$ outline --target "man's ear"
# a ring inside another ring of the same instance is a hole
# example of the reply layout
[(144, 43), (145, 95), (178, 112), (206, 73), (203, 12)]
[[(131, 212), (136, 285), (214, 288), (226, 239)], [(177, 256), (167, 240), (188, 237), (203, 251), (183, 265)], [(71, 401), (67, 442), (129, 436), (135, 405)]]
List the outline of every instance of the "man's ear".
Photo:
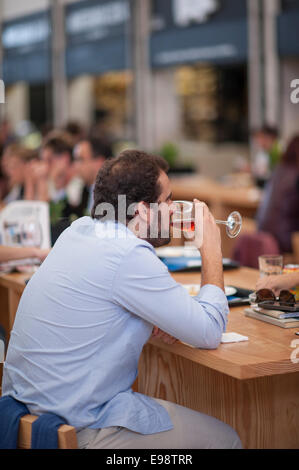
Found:
[(148, 223), (149, 217), (149, 208), (147, 204), (145, 202), (141, 201), (136, 206), (136, 213), (138, 212), (139, 217), (145, 222)]

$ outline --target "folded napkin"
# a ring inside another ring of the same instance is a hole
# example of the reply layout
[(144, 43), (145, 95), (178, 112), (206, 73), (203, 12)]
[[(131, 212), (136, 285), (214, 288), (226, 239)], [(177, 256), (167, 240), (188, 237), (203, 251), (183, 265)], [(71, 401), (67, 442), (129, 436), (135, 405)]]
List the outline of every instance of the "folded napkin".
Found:
[(222, 334), (221, 343), (233, 343), (247, 341), (250, 339), (246, 336), (243, 336), (237, 333), (231, 332), (229, 333), (224, 333)]
[[(224, 333), (222, 334), (221, 343), (232, 343), (248, 341), (249, 339), (248, 337), (240, 335), (241, 334), (235, 333)], [(184, 344), (188, 346), (196, 349), (195, 347), (187, 343), (183, 342), (181, 343)]]

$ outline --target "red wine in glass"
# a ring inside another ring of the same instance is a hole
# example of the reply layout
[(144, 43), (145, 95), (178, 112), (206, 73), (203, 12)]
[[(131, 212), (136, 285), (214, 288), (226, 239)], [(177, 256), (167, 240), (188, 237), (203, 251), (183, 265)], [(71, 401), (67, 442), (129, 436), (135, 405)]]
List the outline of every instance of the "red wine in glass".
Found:
[[(180, 230), (184, 232), (190, 233), (195, 232), (195, 222), (193, 210), (193, 203), (186, 201), (173, 201), (177, 208), (173, 215), (171, 224), (174, 228), (176, 227)], [(242, 226), (242, 217), (237, 211), (231, 213), (228, 217), (226, 221), (216, 220), (217, 224), (225, 225), (227, 234), (231, 238), (236, 238), (239, 234), (241, 230)]]

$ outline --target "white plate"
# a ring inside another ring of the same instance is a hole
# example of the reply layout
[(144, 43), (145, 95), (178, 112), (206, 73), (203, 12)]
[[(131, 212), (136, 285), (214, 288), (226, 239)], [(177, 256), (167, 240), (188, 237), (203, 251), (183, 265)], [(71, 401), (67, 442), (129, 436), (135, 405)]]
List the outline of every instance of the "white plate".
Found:
[(183, 257), (181, 256), (190, 257), (196, 257), (201, 258), (201, 256), (198, 250), (194, 247), (175, 246), (173, 247), (164, 247), (156, 249), (156, 254), (160, 257)]
[(226, 287), (225, 288), (225, 292), (226, 296), (232, 296), (236, 294), (237, 293), (237, 289), (233, 287), (228, 286)]
[(163, 247), (165, 248), (160, 248), (156, 249), (156, 254), (160, 257), (175, 257), (184, 256), (184, 247)]

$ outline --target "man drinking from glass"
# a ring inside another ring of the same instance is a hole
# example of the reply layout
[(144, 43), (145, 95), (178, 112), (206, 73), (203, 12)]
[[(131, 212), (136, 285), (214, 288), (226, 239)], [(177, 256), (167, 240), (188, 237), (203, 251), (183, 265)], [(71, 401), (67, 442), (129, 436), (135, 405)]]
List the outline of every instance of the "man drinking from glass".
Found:
[[(172, 197), (167, 165), (162, 158), (131, 150), (122, 153), (118, 158), (106, 161), (98, 174), (95, 186), (92, 216), (79, 219), (63, 232), (49, 255), (27, 285), (19, 306), (8, 350), (4, 371), (3, 394), (9, 395), (26, 404), (33, 414), (52, 412), (64, 418), (71, 425), (76, 426), (79, 448), (150, 448), (241, 448), (241, 441), (234, 430), (216, 419), (175, 404), (133, 392), (131, 387), (137, 376), (138, 361), (143, 347), (153, 333), (170, 344), (176, 338), (197, 348), (216, 349), (227, 324), (228, 305), (224, 289), (220, 232), (207, 206), (196, 201), (196, 223), (203, 212), (203, 231), (195, 231), (195, 243), (200, 250), (202, 258), (202, 283), (199, 295), (193, 299), (182, 286), (176, 283), (156, 254), (154, 248), (169, 243), (169, 236), (166, 229), (170, 225)], [(164, 209), (156, 212), (152, 204)], [(125, 215), (120, 201), (125, 201)]]

